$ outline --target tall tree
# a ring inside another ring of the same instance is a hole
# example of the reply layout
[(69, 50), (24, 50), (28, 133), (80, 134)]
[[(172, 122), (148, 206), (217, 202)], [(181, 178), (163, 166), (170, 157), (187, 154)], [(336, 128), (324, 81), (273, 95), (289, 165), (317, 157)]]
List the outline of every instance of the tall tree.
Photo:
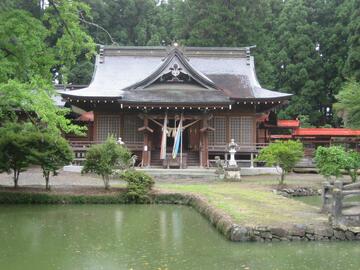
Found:
[(338, 102), (334, 104), (335, 110), (343, 117), (344, 121), (346, 127), (355, 128), (360, 128), (360, 84), (354, 80), (350, 80), (352, 81), (347, 82), (337, 96)]
[[(161, 25), (160, 20), (160, 8), (157, 7), (157, 1), (153, 0), (120, 0), (116, 1), (112, 0), (106, 0), (102, 1), (98, 0), (82, 0), (86, 3), (93, 9), (93, 18), (92, 22), (107, 30), (105, 31), (90, 24), (88, 27), (89, 31), (97, 43), (104, 44), (111, 44), (115, 42), (121, 45), (135, 45), (139, 46), (150, 45), (161, 45), (162, 38), (166, 35), (164, 25)], [(113, 40), (109, 39), (109, 32)]]
[(285, 116), (294, 117), (300, 114), (305, 115), (309, 115), (312, 123), (320, 121), (322, 115), (323, 107), (322, 100), (326, 99), (326, 92), (324, 88), (322, 61), (322, 56), (319, 50), (318, 38), (316, 33), (319, 31), (317, 25), (311, 22), (311, 12), (310, 7), (306, 6), (303, 0), (290, 0), (285, 2), (276, 26), (275, 39), (277, 42), (278, 52), (274, 59), (274, 63), (276, 67), (276, 88), (295, 94), (290, 104), (284, 112)]
[(356, 0), (347, 0), (342, 6), (343, 16), (349, 15), (347, 18), (349, 23), (345, 26), (347, 31), (346, 31), (348, 35), (347, 39), (348, 53), (344, 70), (344, 74), (349, 78), (352, 77), (360, 83), (360, 2)]
[(58, 79), (66, 82), (66, 78), (71, 67), (76, 64), (77, 57), (82, 54), (93, 55), (95, 47), (90, 36), (84, 31), (79, 19), (79, 13), (89, 12), (88, 7), (79, 1), (61, 0), (48, 0), (49, 5), (46, 9), (26, 11), (23, 5), (24, 1), (15, 1), (11, 4), (7, 5), (0, 10), (0, 60), (1, 64), (0, 70), (0, 121), (15, 121), (19, 113), (13, 113), (17, 111), (24, 114), (37, 125), (47, 126), (49, 130), (57, 133), (61, 131), (78, 133), (82, 130), (65, 118), (67, 110), (58, 108), (51, 99), (55, 94), (53, 87), (53, 73), (58, 74)]

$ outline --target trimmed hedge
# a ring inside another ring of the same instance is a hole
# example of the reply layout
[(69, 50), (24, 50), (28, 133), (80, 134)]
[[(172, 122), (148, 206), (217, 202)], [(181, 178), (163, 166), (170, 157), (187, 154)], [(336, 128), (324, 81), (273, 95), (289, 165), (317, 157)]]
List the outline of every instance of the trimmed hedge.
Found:
[(8, 192), (7, 192), (0, 192), (0, 204), (122, 204), (126, 203), (126, 199), (124, 194), (110, 195), (59, 195), (55, 194), (35, 193)]
[(112, 195), (73, 195), (45, 193), (38, 193), (12, 192), (0, 191), (0, 204), (132, 204), (136, 203), (143, 204), (181, 204), (188, 205), (191, 199), (187, 196), (183, 194), (178, 193), (160, 194), (152, 194), (150, 193), (146, 200), (136, 201), (130, 201), (126, 193), (120, 193)]

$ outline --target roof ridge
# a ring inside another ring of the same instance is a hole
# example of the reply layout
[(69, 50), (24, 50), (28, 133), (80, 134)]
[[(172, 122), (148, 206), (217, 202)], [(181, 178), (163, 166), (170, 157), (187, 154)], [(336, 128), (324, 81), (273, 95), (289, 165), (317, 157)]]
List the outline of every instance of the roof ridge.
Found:
[[(182, 46), (180, 47), (185, 48), (185, 50), (204, 50), (204, 51), (209, 50), (213, 50), (234, 51), (247, 51), (252, 48), (256, 48), (256, 44), (252, 46), (236, 47), (231, 47), (227, 46), (223, 47), (216, 46), (218, 47), (210, 47), (206, 46), (202, 47), (196, 46)], [(119, 46), (109, 45), (105, 45), (102, 47), (106, 50), (126, 49), (133, 50), (153, 50), (155, 49), (160, 50), (165, 50), (170, 47), (176, 47), (174, 46)]]

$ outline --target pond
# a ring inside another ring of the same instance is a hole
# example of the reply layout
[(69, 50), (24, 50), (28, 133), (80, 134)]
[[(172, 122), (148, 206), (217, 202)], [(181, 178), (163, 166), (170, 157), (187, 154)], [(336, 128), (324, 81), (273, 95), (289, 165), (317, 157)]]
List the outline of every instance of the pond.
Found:
[(300, 201), (313, 206), (319, 207), (319, 210), (322, 206), (322, 197), (320, 196), (301, 196), (297, 197), (292, 197), (292, 199)]
[(201, 216), (191, 208), (183, 206), (159, 205), (19, 205), (7, 206), (3, 205), (0, 209), (0, 269), (18, 270), (23, 269), (49, 270), (54, 269), (74, 269), (78, 270), (89, 269), (99, 270), (126, 269), (170, 269), (204, 269), (208, 270), (217, 269), (288, 269), (360, 269), (360, 246), (358, 242), (308, 243), (303, 242), (283, 243), (233, 243), (226, 240)]
[[(319, 210), (322, 206), (322, 197), (320, 196), (302, 196), (298, 197), (292, 197), (292, 199), (293, 199), (304, 202), (305, 203), (314, 206), (319, 207)], [(346, 202), (360, 202), (360, 196), (352, 196), (354, 197), (347, 198), (343, 201)]]

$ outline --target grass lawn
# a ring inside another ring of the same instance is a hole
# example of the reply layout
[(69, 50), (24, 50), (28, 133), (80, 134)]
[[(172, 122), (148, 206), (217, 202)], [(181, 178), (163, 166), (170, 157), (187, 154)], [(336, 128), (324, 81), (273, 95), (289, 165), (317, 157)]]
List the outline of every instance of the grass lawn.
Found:
[(228, 214), (239, 224), (250, 226), (279, 226), (283, 227), (295, 224), (318, 224), (327, 222), (327, 216), (319, 213), (319, 208), (291, 199), (286, 198), (275, 194), (267, 187), (260, 182), (254, 181), (251, 185), (246, 181), (242, 182), (225, 182), (201, 184), (176, 184), (164, 183), (156, 184), (156, 188), (163, 190), (185, 192), (198, 194), (206, 197), (210, 204), (221, 209)]
[[(322, 187), (322, 183), (326, 180), (320, 175), (316, 174), (301, 174), (294, 173), (287, 175), (285, 181), (285, 185), (289, 187), (310, 187), (315, 189), (319, 189)], [(243, 177), (241, 183), (245, 184), (257, 186), (261, 186), (265, 188), (269, 188), (273, 189), (277, 188), (278, 183), (279, 179), (279, 176), (273, 175), (262, 175), (260, 176), (247, 176)]]

